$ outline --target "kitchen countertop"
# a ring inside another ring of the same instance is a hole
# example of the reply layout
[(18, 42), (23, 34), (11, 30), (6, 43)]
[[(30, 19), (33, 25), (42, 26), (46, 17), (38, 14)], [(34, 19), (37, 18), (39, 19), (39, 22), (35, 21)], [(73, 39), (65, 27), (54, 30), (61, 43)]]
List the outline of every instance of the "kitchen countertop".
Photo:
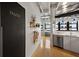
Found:
[(55, 31), (54, 30), (53, 35), (59, 35), (70, 36), (79, 37), (79, 31)]

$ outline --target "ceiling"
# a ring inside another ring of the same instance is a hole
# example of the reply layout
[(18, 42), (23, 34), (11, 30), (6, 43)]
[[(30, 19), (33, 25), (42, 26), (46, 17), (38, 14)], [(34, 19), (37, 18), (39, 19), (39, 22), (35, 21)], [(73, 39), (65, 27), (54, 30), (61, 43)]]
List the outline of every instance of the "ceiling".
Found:
[[(35, 4), (41, 13), (44, 12), (49, 12), (50, 11), (50, 7), (53, 6), (53, 8), (57, 9), (56, 10), (56, 14), (60, 14), (63, 13), (63, 4), (62, 6), (63, 2), (31, 2), (32, 5), (32, 3)], [(68, 9), (64, 12), (68, 12), (79, 9), (79, 2), (68, 2), (64, 5), (66, 5), (66, 9)], [(25, 6), (29, 4), (28, 2), (26, 2), (22, 4), (25, 4)]]
[[(56, 14), (60, 14), (69, 12), (74, 11), (79, 9), (79, 2), (67, 2), (64, 6), (63, 3), (64, 2), (60, 2), (58, 6), (56, 8)], [(66, 6), (65, 7), (65, 8), (62, 7)], [(63, 10), (66, 9), (65, 11)]]
[(59, 2), (36, 2), (37, 7), (39, 8), (40, 12), (49, 12), (50, 10), (50, 6), (52, 5), (55, 9), (57, 7), (58, 3)]

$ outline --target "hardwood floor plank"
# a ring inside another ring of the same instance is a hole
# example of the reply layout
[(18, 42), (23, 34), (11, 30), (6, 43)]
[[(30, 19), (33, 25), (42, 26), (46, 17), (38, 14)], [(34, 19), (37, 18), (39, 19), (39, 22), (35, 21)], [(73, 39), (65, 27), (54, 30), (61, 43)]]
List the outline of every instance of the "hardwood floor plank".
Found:
[(56, 47), (50, 48), (51, 49), (41, 48), (39, 47), (34, 53), (32, 56), (33, 57), (75, 57), (79, 56), (79, 55), (75, 55), (75, 54), (69, 51)]

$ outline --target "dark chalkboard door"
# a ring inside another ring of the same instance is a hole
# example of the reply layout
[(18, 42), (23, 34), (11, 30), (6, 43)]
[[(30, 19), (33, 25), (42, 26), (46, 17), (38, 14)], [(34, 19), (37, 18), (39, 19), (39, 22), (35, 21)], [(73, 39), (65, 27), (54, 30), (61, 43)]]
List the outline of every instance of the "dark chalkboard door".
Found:
[(17, 3), (15, 2), (5, 2), (7, 3), (3, 2), (5, 3), (1, 3), (1, 18), (2, 24), (1, 24), (3, 28), (3, 56), (8, 57), (24, 57), (25, 55), (25, 9)]

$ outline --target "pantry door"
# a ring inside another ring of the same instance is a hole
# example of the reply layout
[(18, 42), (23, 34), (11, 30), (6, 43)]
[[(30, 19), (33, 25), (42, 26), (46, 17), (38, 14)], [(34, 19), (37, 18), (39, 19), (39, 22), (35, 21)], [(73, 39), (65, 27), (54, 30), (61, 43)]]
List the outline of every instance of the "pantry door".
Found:
[(5, 3), (1, 3), (1, 10), (2, 16), (1, 15), (2, 19), (3, 34), (3, 56), (8, 57), (24, 57), (25, 55), (25, 9), (17, 3), (15, 2), (5, 2), (7, 3), (3, 2)]

